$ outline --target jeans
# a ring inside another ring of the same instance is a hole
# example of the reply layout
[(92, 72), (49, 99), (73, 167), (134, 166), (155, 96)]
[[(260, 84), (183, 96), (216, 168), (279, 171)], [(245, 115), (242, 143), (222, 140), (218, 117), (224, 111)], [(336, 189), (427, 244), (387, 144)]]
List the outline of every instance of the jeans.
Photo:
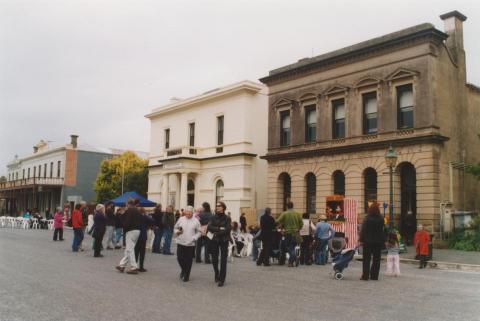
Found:
[(124, 254), (124, 256), (121, 260), (118, 266), (125, 267), (130, 263), (131, 269), (137, 269), (138, 267), (135, 258), (135, 253), (134, 249), (137, 242), (140, 234), (140, 230), (132, 230), (127, 232), (125, 236), (126, 242), (126, 246)]
[(285, 237), (285, 242), (287, 250), (289, 254), (289, 263), (293, 264), (295, 262), (296, 258), (295, 248), (297, 244), (294, 236), (290, 234), (286, 234)]
[(114, 248), (115, 244), (115, 235), (114, 237), (115, 227), (113, 226), (106, 226), (106, 233), (105, 231), (106, 239), (106, 244), (105, 248)]
[(72, 246), (72, 250), (73, 252), (77, 252), (81, 243), (83, 240), (83, 228), (75, 228), (73, 229), (74, 235)]
[(160, 253), (161, 240), (163, 235), (163, 229), (161, 228), (157, 228), (155, 229), (154, 230), (154, 239), (152, 248), (152, 252), (156, 253)]
[(252, 246), (252, 260), (256, 262), (259, 256), (259, 249), (261, 245), (261, 241), (257, 240), (254, 240)]
[(318, 245), (316, 248), (315, 253), (315, 264), (320, 265), (324, 265), (327, 263), (328, 259), (328, 248), (327, 250), (328, 244), (328, 239), (317, 239)]
[(163, 254), (171, 254), (171, 242), (173, 230), (169, 228), (164, 228), (163, 231), (164, 239)]
[(117, 246), (122, 238), (123, 232), (123, 228), (115, 228), (115, 246)]

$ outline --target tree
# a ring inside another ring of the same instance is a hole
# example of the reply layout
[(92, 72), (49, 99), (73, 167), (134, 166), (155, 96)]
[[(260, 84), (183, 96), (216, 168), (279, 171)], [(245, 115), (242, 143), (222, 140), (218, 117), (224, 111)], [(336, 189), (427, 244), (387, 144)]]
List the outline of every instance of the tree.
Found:
[(148, 161), (140, 158), (134, 152), (128, 151), (121, 155), (101, 162), (100, 171), (94, 184), (94, 189), (96, 193), (97, 202), (103, 202), (114, 198), (118, 196), (122, 193), (122, 175), (123, 173), (124, 192), (129, 191), (134, 191), (143, 196), (146, 196), (148, 187)]

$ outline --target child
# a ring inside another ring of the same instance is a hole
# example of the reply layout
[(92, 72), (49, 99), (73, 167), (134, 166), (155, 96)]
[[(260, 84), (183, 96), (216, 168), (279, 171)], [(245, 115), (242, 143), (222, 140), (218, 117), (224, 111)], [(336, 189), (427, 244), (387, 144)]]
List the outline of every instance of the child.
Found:
[(421, 269), (426, 267), (427, 265), (427, 259), (429, 251), (428, 245), (429, 241), (429, 233), (423, 229), (423, 225), (419, 224), (417, 228), (417, 232), (415, 233), (414, 240), (414, 246), (415, 246), (420, 257), (420, 264), (419, 268)]
[(400, 276), (399, 257), (399, 251), (400, 251), (398, 238), (396, 233), (389, 233), (387, 243), (387, 248), (388, 252), (387, 257), (387, 264), (386, 275), (391, 276), (396, 276), (394, 277)]

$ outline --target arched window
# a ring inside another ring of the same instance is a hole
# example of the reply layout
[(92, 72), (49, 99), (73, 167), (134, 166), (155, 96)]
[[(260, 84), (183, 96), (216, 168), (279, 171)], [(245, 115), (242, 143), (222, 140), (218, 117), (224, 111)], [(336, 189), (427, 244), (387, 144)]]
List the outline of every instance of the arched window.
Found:
[(216, 183), (216, 193), (215, 202), (221, 201), (223, 199), (224, 195), (224, 184), (222, 180), (218, 180)]
[(309, 172), (305, 177), (306, 185), (306, 212), (310, 214), (315, 214), (316, 212), (316, 177), (313, 173)]
[(375, 169), (371, 168), (368, 168), (364, 170), (364, 202), (365, 212), (367, 212), (370, 203), (377, 200), (377, 173)]
[(333, 191), (335, 195), (341, 195), (345, 196), (345, 177), (344, 173), (340, 170), (338, 170), (333, 173)]
[(282, 173), (279, 177), (280, 184), (282, 191), (282, 202), (283, 210), (287, 210), (287, 204), (291, 199), (291, 180), (290, 175), (286, 173)]

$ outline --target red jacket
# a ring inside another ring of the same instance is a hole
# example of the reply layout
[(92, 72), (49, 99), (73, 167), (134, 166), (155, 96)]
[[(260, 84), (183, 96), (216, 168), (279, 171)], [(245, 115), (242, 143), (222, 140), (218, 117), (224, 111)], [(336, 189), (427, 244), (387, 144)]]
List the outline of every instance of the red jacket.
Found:
[(73, 210), (72, 215), (72, 228), (81, 228), (83, 227), (83, 223), (81, 211), (77, 210)]
[(428, 232), (423, 230), (422, 231), (418, 231), (415, 233), (414, 240), (414, 245), (417, 249), (417, 253), (421, 255), (428, 255), (429, 253), (428, 245), (430, 236)]

